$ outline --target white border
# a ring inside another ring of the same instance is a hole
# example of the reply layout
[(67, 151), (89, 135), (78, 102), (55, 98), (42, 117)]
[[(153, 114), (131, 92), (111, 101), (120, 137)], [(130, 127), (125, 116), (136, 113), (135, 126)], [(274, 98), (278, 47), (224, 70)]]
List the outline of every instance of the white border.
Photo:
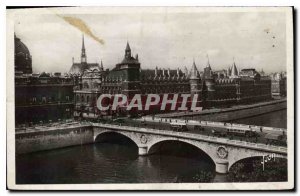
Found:
[(134, 11), (135, 12), (159, 12), (168, 10), (169, 13), (182, 11), (187, 12), (241, 12), (246, 12), (257, 11), (261, 12), (278, 11), (286, 13), (287, 25), (287, 54), (288, 98), (287, 96), (288, 104), (288, 128), (288, 182), (256, 183), (185, 183), (175, 184), (171, 183), (143, 184), (99, 184), (53, 185), (15, 185), (15, 159), (14, 130), (14, 97), (13, 86), (14, 82), (13, 47), (14, 43), (13, 34), (14, 27), (13, 22), (14, 14), (38, 14), (53, 13), (47, 9), (41, 9), (9, 11), (7, 14), (6, 42), (7, 56), (6, 64), (7, 88), (6, 94), (7, 100), (7, 159), (7, 184), (9, 189), (22, 190), (66, 190), (64, 189), (73, 190), (242, 190), (271, 190), (292, 189), (294, 186), (294, 107), (293, 58), (293, 36), (292, 13), (292, 9), (289, 7), (231, 7), (224, 8), (220, 7), (164, 7), (154, 7), (150, 8), (140, 7), (138, 9), (131, 7), (122, 8), (118, 7), (111, 8), (107, 7), (98, 8), (92, 7), (84, 7), (80, 8), (59, 8), (55, 10), (55, 13), (85, 13), (110, 12), (126, 13)]

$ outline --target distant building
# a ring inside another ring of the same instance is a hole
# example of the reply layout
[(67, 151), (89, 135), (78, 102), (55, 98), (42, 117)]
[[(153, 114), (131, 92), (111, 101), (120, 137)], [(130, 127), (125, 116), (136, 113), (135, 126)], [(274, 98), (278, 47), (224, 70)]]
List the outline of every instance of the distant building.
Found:
[(74, 82), (73, 78), (68, 75), (61, 75), (60, 73), (50, 74), (45, 73), (37, 74), (32, 73), (32, 62), (30, 53), (25, 44), (20, 41), (20, 39), (15, 36), (15, 110), (15, 120), (16, 124), (27, 124), (46, 123), (65, 119), (69, 119), (73, 117), (73, 112), (74, 104), (73, 97), (74, 95), (73, 90)]
[(14, 35), (14, 42), (15, 46), (14, 51), (15, 67), (15, 71), (16, 73), (31, 74), (32, 72), (32, 58), (29, 51), (27, 47), (19, 38)]
[(287, 93), (287, 81), (286, 77), (284, 73), (275, 73), (271, 75), (272, 83), (272, 96), (275, 98), (286, 97)]
[[(115, 111), (100, 112), (96, 106), (97, 98), (102, 94), (124, 94), (128, 96), (129, 100), (136, 94), (141, 94), (143, 103), (146, 95), (151, 94), (157, 94), (161, 96), (164, 94), (192, 94), (192, 96), (198, 94), (197, 106), (202, 106), (203, 108), (216, 107), (226, 107), (231, 105), (251, 103), (269, 100), (271, 99), (271, 81), (269, 77), (263, 77), (254, 69), (243, 69), (239, 72), (235, 63), (227, 70), (213, 71), (209, 62), (207, 64), (203, 72), (199, 72), (194, 61), (189, 72), (185, 66), (183, 71), (179, 68), (174, 70), (157, 68), (153, 69), (142, 69), (137, 53), (133, 58), (129, 43), (126, 44), (124, 59), (111, 70), (104, 71), (102, 64), (100, 69), (85, 69), (82, 76), (82, 85), (75, 91), (76, 97), (76, 116), (84, 116), (96, 118), (103, 115), (115, 115), (126, 114), (126, 104), (120, 107)], [(129, 113), (137, 114), (141, 113), (145, 114), (150, 113), (167, 112), (159, 110), (161, 102), (148, 111), (130, 111)]]

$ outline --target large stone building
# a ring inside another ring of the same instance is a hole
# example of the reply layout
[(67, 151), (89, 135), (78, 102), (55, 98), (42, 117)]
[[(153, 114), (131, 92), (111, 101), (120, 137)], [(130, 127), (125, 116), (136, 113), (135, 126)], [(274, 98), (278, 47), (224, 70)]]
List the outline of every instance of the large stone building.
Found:
[[(144, 105), (145, 96), (149, 94), (157, 94), (161, 96), (164, 94), (170, 94), (170, 99), (175, 94), (189, 94), (193, 95), (198, 94), (197, 106), (205, 108), (216, 107), (226, 107), (231, 105), (257, 102), (271, 99), (271, 81), (269, 77), (263, 77), (254, 69), (242, 69), (239, 73), (235, 63), (227, 70), (213, 71), (209, 62), (208, 62), (202, 73), (199, 71), (194, 61), (189, 72), (185, 66), (183, 70), (179, 69), (161, 69), (156, 67), (155, 69), (142, 69), (137, 53), (133, 58), (129, 44), (127, 43), (123, 60), (115, 66), (112, 70), (104, 70), (102, 63), (100, 68), (88, 68), (82, 64), (80, 68), (82, 74), (79, 78), (81, 84), (75, 89), (76, 99), (75, 116), (96, 118), (102, 115), (113, 115), (126, 114), (126, 103), (115, 111), (110, 110), (103, 112), (99, 111), (96, 106), (97, 98), (102, 94), (122, 94), (127, 95), (129, 101), (136, 94), (141, 94)], [(168, 112), (168, 106), (165, 111), (159, 111), (161, 102), (156, 105), (151, 107), (150, 111), (139, 111), (131, 110), (131, 113), (137, 114), (141, 113), (145, 114), (149, 113)]]
[(73, 91), (74, 82), (73, 78), (68, 75), (62, 75), (58, 73), (51, 74), (47, 73), (32, 73), (32, 59), (29, 51), (25, 44), (21, 42), (21, 40), (15, 36), (15, 119), (16, 125), (23, 124), (27, 124), (27, 125), (39, 123), (45, 123), (72, 118), (74, 106), (73, 97), (74, 96)]
[(272, 85), (272, 96), (275, 98), (286, 97), (287, 93), (287, 85), (286, 81), (287, 79), (284, 73), (275, 73), (271, 75)]

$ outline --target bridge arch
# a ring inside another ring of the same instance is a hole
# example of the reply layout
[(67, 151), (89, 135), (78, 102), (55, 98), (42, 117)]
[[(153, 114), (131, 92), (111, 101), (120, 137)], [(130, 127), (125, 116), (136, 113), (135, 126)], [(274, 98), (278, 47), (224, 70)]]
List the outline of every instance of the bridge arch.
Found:
[[(282, 156), (283, 157), (275, 157), (275, 159), (269, 159), (266, 157), (263, 159), (263, 155), (258, 155), (256, 156), (251, 156), (241, 159), (240, 159), (234, 163), (229, 167), (230, 179), (234, 181), (244, 182), (245, 181), (249, 182), (247, 181), (250, 179), (254, 181), (270, 181), (267, 179), (276, 179), (276, 181), (287, 181), (288, 172), (287, 169), (287, 158)], [(263, 169), (266, 174), (268, 175), (257, 175), (258, 173), (261, 174)], [(263, 164), (263, 160), (266, 160), (268, 161)], [(268, 170), (269, 167), (269, 172)]]
[(214, 165), (215, 167), (216, 165), (216, 163), (215, 158), (212, 153), (212, 152), (208, 150), (205, 146), (205, 144), (202, 144), (202, 145), (198, 142), (194, 142), (190, 140), (181, 139), (177, 138), (171, 138), (163, 139), (164, 138), (157, 140), (148, 145), (147, 154), (153, 154), (157, 149), (161, 145), (166, 142), (177, 142), (189, 145), (196, 148), (197, 149), (202, 152), (211, 160)]
[(137, 148), (139, 147), (138, 142), (135, 138), (130, 136), (128, 133), (124, 132), (115, 131), (111, 130), (104, 130), (106, 131), (102, 131), (94, 135), (94, 142), (101, 141), (102, 138), (100, 137), (104, 137), (110, 134), (118, 135), (124, 138), (125, 138), (133, 143)]
[(241, 149), (235, 148), (231, 150), (231, 153), (238, 156), (231, 157), (229, 162), (228, 169), (228, 170), (236, 163), (244, 160), (249, 158), (253, 158), (267, 156), (275, 156), (277, 158), (283, 158), (287, 159), (287, 157), (281, 154), (268, 152), (265, 152), (253, 150), (242, 149), (244, 150), (242, 152)]
[(239, 158), (234, 160), (235, 161), (231, 161), (228, 167), (228, 172), (235, 164), (240, 163), (248, 159), (250, 160), (252, 159), (261, 158), (261, 162), (264, 155), (266, 159), (268, 155), (272, 160), (271, 156), (272, 157), (275, 156), (275, 159), (281, 158), (279, 159), (286, 159), (287, 161), (287, 157), (279, 154), (265, 153), (260, 152), (262, 153), (251, 154), (249, 155), (242, 153), (245, 155), (243, 156), (239, 156)]

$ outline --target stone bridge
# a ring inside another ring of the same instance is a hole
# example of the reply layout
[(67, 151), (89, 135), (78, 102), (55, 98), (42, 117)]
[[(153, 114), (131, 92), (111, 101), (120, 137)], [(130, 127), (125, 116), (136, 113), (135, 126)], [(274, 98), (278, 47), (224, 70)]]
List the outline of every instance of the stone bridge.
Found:
[(232, 165), (238, 161), (251, 157), (274, 155), (273, 156), (281, 158), (287, 158), (287, 148), (262, 144), (253, 143), (242, 141), (232, 140), (225, 138), (220, 138), (216, 137), (186, 132), (177, 132), (171, 131), (136, 127), (112, 125), (110, 124), (93, 123), (94, 142), (98, 138), (100, 138), (103, 133), (112, 132), (118, 133), (132, 140), (138, 148), (139, 155), (147, 155), (155, 152), (160, 144), (166, 141), (177, 141), (186, 143), (196, 147), (208, 155), (215, 164), (216, 172), (221, 173), (227, 173)]

